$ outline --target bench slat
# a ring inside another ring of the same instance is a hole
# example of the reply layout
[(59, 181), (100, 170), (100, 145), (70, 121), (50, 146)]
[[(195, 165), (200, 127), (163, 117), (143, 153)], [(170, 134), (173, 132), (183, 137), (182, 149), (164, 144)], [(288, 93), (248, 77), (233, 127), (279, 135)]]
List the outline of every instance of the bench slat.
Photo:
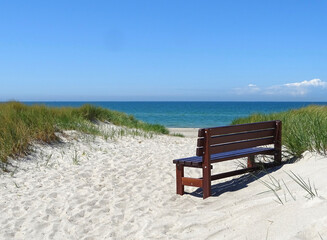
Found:
[[(275, 137), (273, 136), (271, 137), (266, 137), (258, 139), (246, 140), (239, 141), (235, 142), (230, 142), (225, 144), (211, 145), (210, 148), (210, 154), (214, 154), (219, 153), (231, 151), (240, 149), (244, 149), (249, 148), (272, 144), (274, 143)], [(196, 156), (203, 156), (204, 152), (203, 147), (201, 147), (196, 149)]]
[[(211, 157), (211, 163), (213, 163), (225, 161), (234, 159), (239, 158), (251, 156), (260, 154), (267, 155), (274, 155), (275, 151), (275, 149), (271, 148), (257, 148), (255, 149), (260, 149), (262, 150), (257, 150), (251, 151), (248, 149), (242, 149), (247, 151), (241, 152), (243, 150), (236, 151), (234, 152), (239, 152), (235, 155), (231, 154), (230, 155), (220, 156), (219, 155), (223, 153), (213, 154)], [(230, 151), (233, 152), (235, 151)], [(250, 149), (252, 149), (251, 147)]]
[[(210, 162), (212, 163), (224, 161), (237, 158), (246, 157), (251, 155), (260, 154), (267, 154), (271, 155), (275, 152), (274, 148), (254, 147), (256, 148), (250, 148), (220, 153), (215, 154), (211, 155), (211, 159)], [(202, 157), (195, 156), (193, 157), (173, 160), (173, 163), (177, 164), (181, 164), (186, 166), (195, 167), (201, 167), (202, 165)]]
[(225, 152), (236, 150), (243, 149), (260, 146), (265, 145), (273, 144), (274, 142), (274, 137), (266, 137), (268, 138), (264, 138), (255, 140), (250, 140), (238, 142), (229, 143), (213, 146), (210, 147), (210, 154), (213, 154)]
[(198, 187), (202, 187), (203, 181), (202, 179), (194, 178), (182, 177), (182, 184), (188, 186)]
[(251, 168), (246, 168), (233, 171), (222, 173), (214, 175), (211, 176), (211, 180), (216, 180), (224, 178), (233, 176), (243, 174), (248, 172), (252, 172), (260, 169), (260, 167), (253, 167)]
[[(213, 145), (217, 144), (226, 143), (237, 141), (247, 140), (260, 138), (265, 137), (274, 136), (275, 134), (275, 130), (273, 129), (266, 129), (262, 130), (258, 130), (250, 132), (235, 133), (226, 135), (216, 136), (212, 137), (210, 140), (210, 144)], [(197, 142), (197, 146), (199, 147), (203, 147), (204, 145), (204, 138), (199, 138)]]
[(209, 130), (211, 136), (218, 135), (236, 133), (250, 131), (262, 129), (275, 128), (276, 126), (276, 121), (268, 121), (266, 122), (261, 122), (245, 124), (234, 125), (221, 127), (210, 128), (200, 129), (198, 132), (198, 136), (200, 137), (204, 137), (205, 130)]

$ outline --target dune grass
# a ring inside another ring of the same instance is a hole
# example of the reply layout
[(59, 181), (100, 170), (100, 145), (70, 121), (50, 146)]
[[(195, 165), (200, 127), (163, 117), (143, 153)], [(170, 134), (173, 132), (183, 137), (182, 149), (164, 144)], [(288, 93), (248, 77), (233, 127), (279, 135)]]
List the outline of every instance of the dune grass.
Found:
[(327, 154), (327, 106), (320, 106), (312, 105), (304, 108), (269, 114), (253, 114), (248, 117), (236, 119), (231, 124), (239, 124), (275, 120), (281, 120), (283, 125), (282, 128), (282, 143), (287, 149), (289, 153), (296, 157), (300, 157), (306, 150), (315, 151), (325, 155)]
[(100, 130), (91, 122), (96, 120), (103, 121), (108, 121), (118, 126), (122, 126), (141, 130), (145, 132), (152, 132), (164, 134), (170, 133), (164, 126), (153, 124), (149, 124), (138, 120), (133, 116), (120, 112), (114, 111), (91, 105), (84, 105), (78, 108), (66, 107), (55, 108), (42, 105), (38, 105), (28, 106), (18, 102), (7, 102), (5, 103), (0, 103), (0, 163), (5, 164), (9, 156), (22, 155), (27, 153), (28, 147), (32, 141), (41, 141), (49, 143), (58, 140), (55, 132), (66, 130), (75, 130), (86, 133), (96, 135), (100, 135)]

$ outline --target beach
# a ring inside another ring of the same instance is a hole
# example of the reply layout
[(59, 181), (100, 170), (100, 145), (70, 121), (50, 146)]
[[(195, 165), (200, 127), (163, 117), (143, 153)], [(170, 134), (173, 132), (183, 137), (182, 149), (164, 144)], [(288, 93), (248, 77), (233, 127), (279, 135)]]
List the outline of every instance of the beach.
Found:
[(326, 1), (164, 1), (1, 1), (0, 78), (0, 240), (327, 240), (327, 32)]
[(198, 128), (168, 128), (168, 130), (169, 130), (171, 134), (180, 134), (184, 136), (185, 137), (196, 138), (198, 135)]
[[(146, 137), (129, 135), (108, 138), (87, 135), (74, 131), (69, 131), (59, 134), (60, 142), (49, 144), (34, 143), (32, 152), (25, 157), (10, 160), (10, 173), (0, 173), (0, 206), (1, 216), (0, 239), (196, 239), (327, 239), (327, 157), (313, 152), (305, 152), (303, 158), (294, 163), (271, 169), (254, 177), (248, 174), (213, 182), (212, 191), (213, 195), (203, 201), (201, 191), (196, 188), (186, 187), (186, 192), (191, 193), (181, 196), (176, 194), (175, 181), (176, 181), (174, 159), (195, 155), (197, 129), (171, 129), (171, 132), (183, 134), (187, 137), (156, 135)], [(317, 195), (311, 199), (306, 191), (290, 178), (290, 170), (310, 183), (317, 189)], [(214, 164), (213, 173), (228, 171), (240, 168), (245, 159)], [(186, 169), (186, 176), (201, 176), (201, 169)], [(101, 131), (110, 131), (114, 126), (107, 124), (101, 124)], [(264, 183), (274, 187), (280, 200), (276, 196)]]

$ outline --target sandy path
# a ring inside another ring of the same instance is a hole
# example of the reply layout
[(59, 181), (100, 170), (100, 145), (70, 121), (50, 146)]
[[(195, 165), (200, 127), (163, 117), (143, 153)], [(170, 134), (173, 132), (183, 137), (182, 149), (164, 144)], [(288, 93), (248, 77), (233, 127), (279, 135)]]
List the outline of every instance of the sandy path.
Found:
[[(6, 173), (0, 175), (0, 200), (1, 224), (0, 239), (322, 239), (327, 239), (327, 177), (327, 158), (309, 153), (299, 162), (287, 165), (269, 174), (281, 182), (281, 190), (277, 191), (284, 205), (276, 202), (277, 198), (261, 183), (246, 175), (214, 183), (213, 192), (215, 196), (203, 200), (197, 191), (192, 195), (179, 196), (175, 194), (175, 167), (172, 163), (172, 159), (194, 155), (196, 138), (184, 138), (165, 136), (156, 136), (152, 138), (134, 137), (123, 137), (116, 140), (88, 137), (71, 131), (64, 143), (51, 145), (35, 145), (35, 152), (21, 161), (12, 161), (19, 167), (12, 176)], [(285, 173), (291, 170), (314, 183), (320, 195), (312, 200), (305, 198), (306, 192), (291, 180)], [(237, 163), (230, 161), (223, 164), (215, 164), (214, 172), (237, 169)], [(189, 169), (186, 173), (193, 176), (200, 174), (198, 169)], [(282, 178), (296, 199), (294, 201), (282, 183)], [(268, 175), (264, 175), (260, 179), (267, 182), (271, 181)], [(187, 188), (188, 192), (194, 192), (195, 188)]]

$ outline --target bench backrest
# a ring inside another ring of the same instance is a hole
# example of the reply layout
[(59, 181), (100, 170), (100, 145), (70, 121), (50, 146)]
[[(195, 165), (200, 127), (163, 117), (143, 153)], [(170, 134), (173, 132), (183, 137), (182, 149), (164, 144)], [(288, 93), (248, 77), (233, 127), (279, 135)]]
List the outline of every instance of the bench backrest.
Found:
[[(280, 135), (280, 131), (279, 127), (281, 122), (279, 121), (268, 121), (266, 122), (261, 122), (246, 124), (235, 125), (220, 127), (199, 129), (198, 136), (196, 155), (199, 156), (204, 156), (205, 144), (207, 141), (209, 145), (209, 154), (221, 153), (222, 152), (237, 150), (271, 144), (276, 144), (276, 141), (278, 141)], [(208, 140), (205, 138), (208, 137)]]

